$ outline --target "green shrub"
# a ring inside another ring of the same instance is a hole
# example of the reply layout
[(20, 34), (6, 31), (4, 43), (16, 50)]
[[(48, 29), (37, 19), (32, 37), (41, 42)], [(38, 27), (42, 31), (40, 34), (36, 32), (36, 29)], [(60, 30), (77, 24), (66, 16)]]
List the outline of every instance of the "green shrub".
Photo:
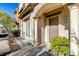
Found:
[(57, 56), (58, 55), (69, 55), (69, 51), (70, 47), (69, 49), (70, 42), (69, 44), (69, 39), (65, 38), (67, 37), (56, 36), (52, 38), (50, 49), (51, 47), (52, 51), (53, 49)]

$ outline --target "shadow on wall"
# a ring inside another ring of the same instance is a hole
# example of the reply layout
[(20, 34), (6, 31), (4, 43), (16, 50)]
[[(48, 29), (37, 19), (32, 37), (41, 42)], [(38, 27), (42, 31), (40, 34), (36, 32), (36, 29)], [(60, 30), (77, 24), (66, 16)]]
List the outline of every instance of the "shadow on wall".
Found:
[[(78, 47), (79, 48), (79, 38), (77, 37), (75, 32), (71, 33), (72, 36), (71, 37), (75, 39), (75, 41), (72, 42), (75, 43)], [(72, 51), (73, 54), (75, 54), (75, 52), (74, 51)], [(78, 51), (78, 55), (79, 55), (79, 51)], [(76, 41), (76, 42), (75, 42)], [(79, 50), (79, 49), (78, 49)]]

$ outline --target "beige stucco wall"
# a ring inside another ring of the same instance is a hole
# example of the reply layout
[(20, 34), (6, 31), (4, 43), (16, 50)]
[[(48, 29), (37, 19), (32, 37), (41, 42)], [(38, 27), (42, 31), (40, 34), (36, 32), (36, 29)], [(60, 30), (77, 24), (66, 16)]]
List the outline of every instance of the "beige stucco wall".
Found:
[(42, 14), (39, 20), (37, 21), (39, 22), (38, 25), (38, 41), (41, 45), (45, 43), (45, 22), (46, 18), (45, 20), (45, 15)]
[(62, 10), (62, 12), (59, 16), (59, 36), (64, 36), (68, 38), (69, 38), (69, 26), (70, 28), (69, 23), (69, 17), (68, 14), (66, 18), (64, 15), (64, 12)]

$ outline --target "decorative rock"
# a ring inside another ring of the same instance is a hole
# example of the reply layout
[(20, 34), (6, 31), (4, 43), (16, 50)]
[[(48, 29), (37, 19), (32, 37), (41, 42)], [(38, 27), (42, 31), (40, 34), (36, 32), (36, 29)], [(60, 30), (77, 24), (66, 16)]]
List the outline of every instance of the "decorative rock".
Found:
[(10, 52), (10, 49), (8, 40), (4, 40), (0, 41), (0, 55)]
[(20, 46), (15, 43), (10, 43), (10, 47), (11, 51), (12, 52), (16, 51), (20, 49)]
[(23, 48), (23, 46), (24, 48), (23, 43), (21, 39), (16, 39), (17, 46), (18, 44), (20, 48)]
[(29, 50), (33, 48), (32, 46), (28, 46), (24, 47), (16, 51), (6, 55), (9, 56), (23, 56), (28, 52), (26, 51), (30, 52), (27, 50)]

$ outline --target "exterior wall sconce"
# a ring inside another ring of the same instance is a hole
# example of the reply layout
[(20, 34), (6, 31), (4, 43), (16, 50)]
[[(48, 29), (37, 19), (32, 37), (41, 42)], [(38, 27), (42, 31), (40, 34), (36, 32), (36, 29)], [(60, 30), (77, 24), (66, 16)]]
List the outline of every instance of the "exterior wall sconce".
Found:
[(67, 21), (67, 16), (64, 16), (64, 22), (66, 25)]

